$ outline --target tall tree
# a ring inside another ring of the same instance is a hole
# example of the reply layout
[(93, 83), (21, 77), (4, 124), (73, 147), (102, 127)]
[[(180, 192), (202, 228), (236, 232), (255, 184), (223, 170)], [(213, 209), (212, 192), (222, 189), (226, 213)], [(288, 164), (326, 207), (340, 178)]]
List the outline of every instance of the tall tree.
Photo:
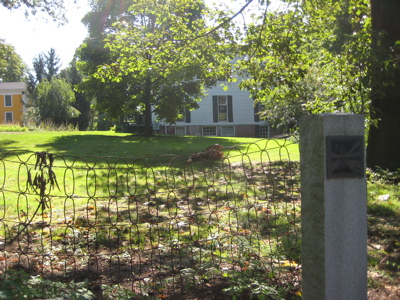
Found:
[(47, 54), (43, 53), (39, 54), (38, 56), (33, 59), (33, 70), (34, 74), (30, 73), (28, 81), (28, 91), (33, 93), (34, 87), (45, 79), (49, 82), (53, 79), (53, 77), (57, 76), (60, 68), (60, 60), (53, 48), (51, 48)]
[(37, 118), (41, 121), (51, 122), (56, 125), (68, 123), (74, 118), (76, 118), (80, 115), (80, 111), (73, 106), (75, 102), (75, 95), (73, 89), (73, 83), (67, 82), (65, 78), (59, 78), (60, 60), (56, 54), (55, 50), (51, 48), (46, 54), (42, 53), (33, 59), (33, 70), (34, 74), (30, 73), (28, 81), (28, 93), (31, 100), (31, 104), (37, 113)]
[(45, 56), (46, 66), (46, 77), (49, 82), (54, 76), (55, 76), (58, 74), (60, 67), (60, 59), (56, 53), (54, 48), (51, 48)]
[(0, 39), (0, 81), (5, 82), (16, 82), (23, 81), (25, 78), (26, 66), (21, 57), (16, 53), (15, 48), (11, 45), (7, 44), (5, 41)]
[(276, 125), (289, 126), (296, 126), (300, 117), (306, 114), (329, 112), (350, 112), (368, 114), (369, 62), (371, 58), (371, 52), (368, 47), (370, 40), (370, 27), (363, 17), (367, 15), (367, 8), (364, 4), (348, 3), (350, 1), (333, 1), (333, 3), (315, 3), (307, 1), (297, 1), (296, 5), (289, 5), (286, 10), (276, 12), (265, 10), (261, 18), (248, 26), (246, 37), (243, 44), (243, 58), (240, 62), (240, 67), (251, 77), (242, 83), (242, 87), (248, 89), (255, 100), (262, 103), (266, 109), (262, 114)]
[(47, 121), (57, 125), (65, 124), (68, 123), (69, 119), (77, 117), (80, 112), (71, 105), (75, 102), (75, 96), (70, 84), (63, 79), (53, 78), (51, 82), (49, 82), (45, 79), (38, 84), (32, 97), (34, 107), (38, 109), (41, 121)]
[(129, 15), (128, 8), (133, 4), (134, 0), (118, 0), (114, 1), (104, 0), (95, 0), (91, 2), (91, 9), (82, 20), (87, 27), (89, 34), (77, 51), (77, 68), (85, 74), (85, 80), (79, 84), (79, 90), (84, 91), (87, 98), (93, 99), (94, 103), (106, 103), (110, 98), (117, 104), (112, 107), (106, 107), (107, 115), (102, 109), (101, 105), (95, 105), (97, 109), (100, 113), (105, 114), (110, 118), (112, 116), (119, 116), (121, 112), (125, 113), (133, 111), (123, 103), (132, 96), (129, 87), (129, 80), (123, 78), (118, 83), (111, 80), (102, 80), (93, 76), (96, 72), (99, 65), (110, 64), (116, 60), (116, 55), (111, 53), (109, 48), (105, 47), (107, 35), (114, 30), (112, 24), (121, 19), (129, 19)]
[[(78, 126), (79, 130), (83, 131), (87, 129), (89, 125), (91, 117), (90, 110), (91, 112), (91, 100), (87, 94), (83, 92), (76, 88), (74, 88), (75, 100), (72, 106), (77, 109), (81, 113), (76, 118), (69, 120), (74, 126)], [(65, 69), (60, 72), (60, 77), (63, 78), (74, 87), (77, 87), (83, 80), (83, 73), (76, 68), (76, 62), (77, 61), (73, 60), (68, 68)]]
[(373, 88), (371, 107), (373, 118), (377, 121), (376, 126), (371, 126), (369, 133), (367, 151), (367, 164), (371, 167), (378, 166), (385, 169), (397, 170), (400, 169), (400, 97), (400, 66), (399, 62), (400, 52), (400, 1), (394, 0), (371, 0), (371, 6), (372, 26), (376, 34), (373, 45), (384, 64), (379, 64), (389, 66), (389, 69), (380, 68), (374, 70), (373, 76), (375, 84)]
[(97, 103), (100, 107), (111, 114), (120, 115), (126, 110), (135, 110), (143, 112), (145, 119), (145, 134), (151, 134), (151, 116), (154, 111), (160, 118), (172, 123), (182, 111), (194, 109), (204, 94), (204, 88), (212, 86), (218, 76), (220, 64), (226, 57), (227, 53), (231, 54), (224, 41), (220, 36), (222, 31), (229, 28), (221, 26), (218, 31), (209, 29), (203, 16), (206, 12), (203, 2), (183, 0), (173, 1), (151, 1), (139, 0), (129, 8), (130, 18), (120, 20), (109, 35), (107, 45), (114, 60), (110, 63), (99, 66), (95, 77), (105, 82), (110, 81), (117, 83), (124, 82), (129, 83), (128, 88), (129, 98), (121, 99), (122, 103), (110, 98), (102, 103)]

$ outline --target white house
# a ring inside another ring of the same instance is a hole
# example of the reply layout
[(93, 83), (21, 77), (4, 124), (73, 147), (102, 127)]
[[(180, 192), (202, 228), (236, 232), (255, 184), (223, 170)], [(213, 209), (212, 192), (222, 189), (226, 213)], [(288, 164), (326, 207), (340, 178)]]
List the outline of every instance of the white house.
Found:
[[(238, 82), (234, 83), (229, 83), (222, 81), (218, 81), (217, 85), (209, 90), (206, 97), (198, 103), (200, 107), (196, 110), (187, 112), (183, 119), (176, 122), (176, 124), (167, 124), (163, 122), (153, 122), (153, 129), (160, 134), (168, 134), (200, 136), (225, 136), (248, 137), (270, 137), (278, 133), (273, 130), (265, 120), (260, 120), (258, 112), (259, 112), (260, 104), (255, 104), (248, 91), (240, 90)], [(152, 120), (156, 120), (155, 115)], [(226, 85), (228, 89), (224, 88)]]

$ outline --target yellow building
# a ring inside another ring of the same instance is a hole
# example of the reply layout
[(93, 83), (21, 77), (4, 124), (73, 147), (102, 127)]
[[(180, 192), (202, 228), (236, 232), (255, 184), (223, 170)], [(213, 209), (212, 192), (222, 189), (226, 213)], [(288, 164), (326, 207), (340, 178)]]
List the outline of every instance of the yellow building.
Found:
[(26, 88), (26, 83), (22, 82), (0, 82), (0, 124), (7, 123), (22, 123), (22, 116), (25, 109), (25, 104), (27, 103)]

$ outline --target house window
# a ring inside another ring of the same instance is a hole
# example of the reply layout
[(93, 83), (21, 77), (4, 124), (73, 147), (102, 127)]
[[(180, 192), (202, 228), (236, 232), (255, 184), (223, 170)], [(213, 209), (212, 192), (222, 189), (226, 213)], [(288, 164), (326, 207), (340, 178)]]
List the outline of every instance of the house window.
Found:
[(226, 96), (222, 95), (224, 96), (213, 96), (213, 122), (233, 122), (233, 107), (232, 96)]
[(235, 134), (234, 126), (221, 126), (221, 136), (231, 137), (236, 135)]
[(269, 138), (269, 126), (267, 125), (260, 125), (259, 128), (259, 137), (262, 138)]
[(216, 127), (214, 126), (203, 126), (203, 136), (214, 136), (218, 135), (216, 133)]
[(185, 127), (183, 126), (176, 126), (175, 129), (175, 134), (178, 135), (185, 135), (186, 133)]
[(12, 107), (12, 99), (11, 95), (5, 95), (5, 107)]
[(225, 96), (218, 96), (218, 121), (226, 121), (228, 120), (227, 115), (228, 110), (227, 103), (227, 97)]
[(5, 112), (5, 123), (13, 123), (13, 113), (11, 112)]

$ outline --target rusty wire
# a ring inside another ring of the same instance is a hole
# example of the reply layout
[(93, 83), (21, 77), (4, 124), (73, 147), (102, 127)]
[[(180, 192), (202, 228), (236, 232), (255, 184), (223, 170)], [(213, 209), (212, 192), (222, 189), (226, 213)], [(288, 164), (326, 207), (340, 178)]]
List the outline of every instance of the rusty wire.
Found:
[[(222, 159), (193, 161), (185, 157), (170, 155), (155, 157), (83, 157), (61, 156), (45, 152), (22, 154), (15, 152), (0, 153), (0, 272), (18, 264), (31, 272), (51, 279), (76, 280), (89, 279), (92, 284), (118, 284), (141, 295), (154, 293), (173, 294), (178, 292), (185, 295), (190, 289), (225, 281), (234, 276), (262, 276), (276, 285), (294, 284), (299, 282), (300, 242), (300, 206), (298, 162), (290, 160), (289, 143), (271, 145), (272, 141), (222, 149)], [(270, 159), (271, 151), (279, 152), (280, 159)]]

